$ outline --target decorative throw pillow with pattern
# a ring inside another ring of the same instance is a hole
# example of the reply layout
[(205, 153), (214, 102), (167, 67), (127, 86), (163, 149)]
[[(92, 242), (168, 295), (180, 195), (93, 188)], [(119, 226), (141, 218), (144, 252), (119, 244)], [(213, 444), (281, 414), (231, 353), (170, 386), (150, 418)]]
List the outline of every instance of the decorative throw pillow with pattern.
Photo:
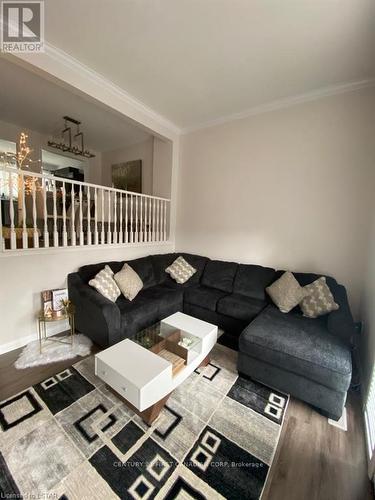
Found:
[(165, 270), (178, 284), (183, 284), (189, 280), (197, 271), (194, 267), (192, 267), (181, 255), (169, 266)]
[(307, 293), (307, 295), (300, 304), (300, 307), (304, 316), (311, 318), (315, 318), (329, 313), (340, 308), (339, 306), (335, 301), (333, 296), (326, 282), (326, 277), (320, 277), (312, 283), (304, 287), (304, 289)]
[(113, 277), (114, 274), (111, 268), (107, 264), (95, 277), (89, 281), (89, 285), (96, 289), (99, 293), (105, 297), (113, 302), (115, 302), (121, 294), (121, 292), (116, 283)]
[(132, 267), (125, 263), (121, 271), (115, 274), (114, 278), (118, 286), (123, 294), (128, 300), (132, 301), (138, 294), (142, 290), (143, 286), (143, 282), (139, 276)]
[(307, 293), (300, 285), (292, 273), (287, 271), (277, 280), (273, 284), (266, 288), (268, 294), (281, 312), (285, 313), (289, 312), (300, 303)]

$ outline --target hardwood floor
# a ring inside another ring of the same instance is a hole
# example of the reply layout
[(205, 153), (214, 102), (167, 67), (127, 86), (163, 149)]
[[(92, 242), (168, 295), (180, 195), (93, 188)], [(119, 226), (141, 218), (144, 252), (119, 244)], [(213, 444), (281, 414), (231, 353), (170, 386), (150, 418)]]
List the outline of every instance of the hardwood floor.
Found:
[[(263, 495), (262, 500), (368, 500), (373, 498), (372, 486), (367, 476), (367, 468), (363, 422), (360, 409), (360, 402), (357, 394), (350, 393), (347, 404), (348, 422), (348, 431), (345, 432), (328, 424), (328, 420), (300, 401), (291, 399), (287, 412), (278, 448)], [(16, 370), (13, 365), (21, 350), (20, 349), (0, 356), (0, 401), (5, 399), (40, 381), (62, 370), (82, 358), (78, 358), (25, 370)]]
[(327, 419), (305, 404), (293, 398), (290, 402), (283, 428), (281, 438), (265, 489), (262, 500), (302, 500), (362, 500), (373, 499), (372, 485), (367, 476), (367, 466), (363, 420), (361, 415), (359, 395), (350, 392), (346, 406), (347, 410), (348, 428), (347, 433), (329, 424)]

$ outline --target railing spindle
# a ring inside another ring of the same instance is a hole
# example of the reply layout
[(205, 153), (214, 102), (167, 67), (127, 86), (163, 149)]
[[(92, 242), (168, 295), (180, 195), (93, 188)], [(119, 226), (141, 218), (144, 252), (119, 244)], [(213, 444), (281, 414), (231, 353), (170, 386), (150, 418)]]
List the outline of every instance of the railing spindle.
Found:
[(107, 244), (111, 244), (112, 243), (111, 230), (111, 193), (108, 189), (108, 221), (107, 240)]
[(28, 237), (26, 223), (26, 206), (25, 185), (25, 180), (24, 175), (22, 172), (19, 179), (18, 177), (19, 185), (20, 187), (21, 185), (22, 195), (22, 248), (24, 249), (28, 248)]
[(75, 203), (75, 194), (74, 185), (72, 182), (71, 187), (71, 222), (70, 226), (71, 232), (71, 246), (76, 246), (76, 239), (75, 220), (75, 212), (76, 208)]
[(58, 247), (59, 245), (59, 237), (57, 227), (57, 196), (56, 187), (56, 183), (54, 180), (53, 185), (53, 235), (54, 247)]
[(134, 242), (133, 231), (133, 196), (131, 193), (130, 198), (130, 243), (132, 243)]
[(164, 225), (163, 240), (166, 241), (167, 241), (167, 203), (165, 200), (163, 204), (164, 206), (164, 222), (163, 227)]
[(91, 206), (91, 197), (90, 188), (88, 185), (87, 190), (87, 245), (92, 245), (91, 228), (91, 216), (90, 212)]
[(105, 225), (104, 206), (104, 189), (101, 189), (101, 244), (105, 244)]
[(113, 239), (113, 243), (116, 244), (118, 243), (117, 228), (117, 192), (114, 192), (114, 224)]
[(135, 242), (137, 243), (139, 240), (139, 229), (138, 212), (138, 207), (139, 197), (137, 194), (135, 197)]
[(83, 201), (82, 192), (82, 185), (80, 185), (79, 188), (79, 243), (81, 246), (84, 245), (84, 241), (83, 224), (83, 218), (82, 199)]
[(156, 240), (156, 221), (155, 223), (156, 215), (156, 201), (154, 198), (152, 203), (153, 207), (152, 220), (152, 241), (155, 242)]
[(129, 236), (128, 232), (129, 228), (128, 213), (128, 196), (126, 192), (125, 194), (125, 243), (128, 243), (129, 241)]
[(148, 212), (147, 231), (147, 241), (150, 242), (151, 242), (152, 237), (151, 230), (151, 208), (152, 200), (153, 199), (149, 198), (148, 203)]
[(67, 238), (66, 217), (66, 185), (64, 181), (61, 189), (62, 195), (62, 244), (65, 248), (67, 246), (67, 242), (68, 238)]
[(120, 196), (119, 203), (119, 228), (118, 241), (121, 245), (123, 242), (123, 226), (122, 228), (123, 220), (123, 214), (122, 197), (122, 193), (120, 193), (119, 196)]
[(98, 245), (99, 241), (98, 228), (98, 212), (97, 208), (98, 200), (97, 193), (97, 189), (95, 186), (94, 191), (94, 205), (95, 203), (94, 210), (94, 245)]
[(33, 178), (32, 191), (33, 214), (33, 244), (34, 248), (39, 248), (39, 235), (37, 225), (37, 218), (36, 197), (36, 178)]

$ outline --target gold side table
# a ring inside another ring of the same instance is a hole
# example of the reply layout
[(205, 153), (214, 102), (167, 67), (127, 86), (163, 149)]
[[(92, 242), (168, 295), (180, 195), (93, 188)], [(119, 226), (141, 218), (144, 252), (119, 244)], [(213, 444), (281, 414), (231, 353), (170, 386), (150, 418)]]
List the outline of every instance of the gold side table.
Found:
[[(42, 353), (42, 347), (44, 342), (48, 341), (52, 341), (70, 345), (72, 348), (74, 344), (75, 326), (75, 318), (74, 316), (75, 310), (73, 305), (70, 305), (68, 309), (64, 311), (61, 315), (56, 315), (46, 316), (42, 310), (38, 316), (38, 337), (40, 349), (40, 353)], [(47, 329), (46, 327), (47, 323), (51, 323), (65, 320), (69, 320), (70, 330), (69, 340), (63, 340), (59, 338), (54, 338), (54, 336), (47, 336)]]

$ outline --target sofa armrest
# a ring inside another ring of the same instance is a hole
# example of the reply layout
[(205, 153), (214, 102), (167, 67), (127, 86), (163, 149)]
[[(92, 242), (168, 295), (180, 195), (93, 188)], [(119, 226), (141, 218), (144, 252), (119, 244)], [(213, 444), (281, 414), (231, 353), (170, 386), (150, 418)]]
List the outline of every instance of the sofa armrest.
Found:
[(331, 312), (328, 316), (327, 324), (327, 328), (329, 332), (339, 337), (348, 345), (352, 344), (351, 340), (355, 332), (355, 326), (354, 322), (348, 301), (347, 294), (345, 287), (341, 285), (337, 285), (333, 291), (332, 291), (336, 302), (339, 306), (339, 309)]
[(86, 335), (102, 347), (106, 347), (118, 341), (121, 328), (121, 314), (117, 305), (103, 296), (90, 286), (84, 283), (78, 273), (72, 273), (68, 275), (68, 283), (69, 297), (75, 307), (75, 322), (77, 330)]

